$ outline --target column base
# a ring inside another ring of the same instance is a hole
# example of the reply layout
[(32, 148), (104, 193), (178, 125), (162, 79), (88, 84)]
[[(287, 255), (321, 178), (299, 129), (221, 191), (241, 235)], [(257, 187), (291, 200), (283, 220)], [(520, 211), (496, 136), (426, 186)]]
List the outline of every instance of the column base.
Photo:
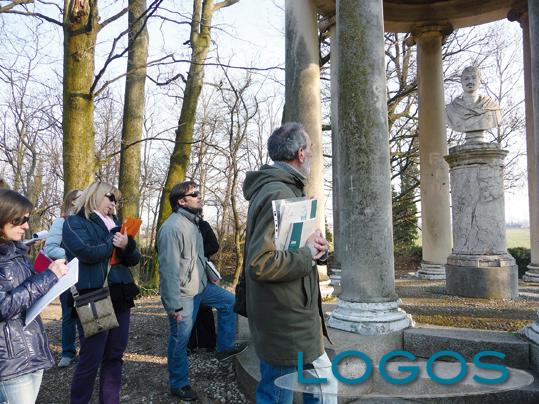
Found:
[(536, 264), (529, 264), (527, 268), (529, 268), (528, 269), (522, 278), (524, 282), (535, 282), (539, 283), (539, 266)]
[(538, 345), (539, 345), (539, 320), (538, 320), (533, 323), (532, 324), (525, 327), (521, 330), (520, 329), (519, 334)]
[(322, 299), (325, 299), (333, 296), (334, 290), (334, 289), (331, 285), (331, 281), (332, 280), (328, 279), (327, 280), (319, 282), (320, 290), (321, 295)]
[(449, 295), (454, 295), (466, 297), (497, 299), (515, 299), (518, 295), (518, 270), (513, 257), (508, 254), (496, 255), (452, 254), (447, 258), (446, 273), (446, 290)]
[(417, 272), (417, 276), (422, 279), (444, 280), (446, 277), (445, 264), (438, 264), (422, 262), (420, 268)]
[(351, 302), (339, 299), (337, 308), (331, 314), (328, 323), (329, 327), (346, 331), (362, 335), (380, 335), (387, 334), (413, 326), (413, 321), (410, 315), (399, 308), (401, 301), (399, 299), (395, 301), (378, 303), (359, 303)]
[(330, 281), (330, 285), (333, 287), (333, 291), (332, 296), (339, 296), (339, 295), (341, 291), (341, 268), (336, 267), (331, 269)]

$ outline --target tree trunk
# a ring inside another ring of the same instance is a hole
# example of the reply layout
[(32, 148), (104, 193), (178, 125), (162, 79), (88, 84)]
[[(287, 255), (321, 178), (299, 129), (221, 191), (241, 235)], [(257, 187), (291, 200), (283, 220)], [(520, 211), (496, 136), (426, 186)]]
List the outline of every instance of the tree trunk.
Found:
[[(158, 222), (158, 229), (164, 221), (170, 214), (172, 210), (168, 200), (171, 189), (176, 184), (184, 180), (189, 162), (198, 101), (203, 84), (204, 66), (211, 44), (211, 28), (213, 13), (219, 9), (235, 3), (239, 0), (225, 0), (215, 5), (213, 0), (193, 0), (193, 17), (191, 23), (190, 45), (192, 50), (190, 68), (188, 74), (178, 126), (176, 133), (175, 146), (171, 155), (169, 169), (160, 202)], [(153, 262), (157, 265), (152, 265), (152, 273), (150, 279), (151, 286), (158, 286), (159, 276), (157, 262)]]
[(139, 217), (140, 192), (139, 188), (141, 167), (140, 157), (141, 153), (141, 143), (144, 117), (146, 69), (148, 53), (148, 34), (146, 26), (146, 19), (142, 17), (147, 8), (146, 0), (129, 0), (129, 43), (128, 58), (122, 132), (122, 142), (120, 160), (119, 188), (122, 194), (122, 203), (119, 210), (120, 218), (133, 217)]
[(64, 0), (64, 65), (63, 88), (63, 136), (64, 194), (75, 188), (84, 189), (94, 178), (95, 163), (93, 113), (94, 111), (93, 96), (90, 91), (94, 77), (95, 55), (95, 46), (98, 29), (98, 17), (97, 0)]

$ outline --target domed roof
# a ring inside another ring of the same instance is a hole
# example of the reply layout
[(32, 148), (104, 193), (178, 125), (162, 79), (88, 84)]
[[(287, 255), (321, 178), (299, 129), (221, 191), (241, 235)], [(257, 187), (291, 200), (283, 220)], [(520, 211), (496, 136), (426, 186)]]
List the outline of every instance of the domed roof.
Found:
[[(414, 26), (429, 25), (450, 25), (454, 28), (458, 28), (482, 24), (506, 18), (510, 9), (519, 12), (527, 9), (527, 0), (383, 0), (384, 11), (385, 31), (390, 32), (411, 32)], [(320, 13), (324, 16), (328, 17), (335, 16), (336, 0), (314, 0)]]

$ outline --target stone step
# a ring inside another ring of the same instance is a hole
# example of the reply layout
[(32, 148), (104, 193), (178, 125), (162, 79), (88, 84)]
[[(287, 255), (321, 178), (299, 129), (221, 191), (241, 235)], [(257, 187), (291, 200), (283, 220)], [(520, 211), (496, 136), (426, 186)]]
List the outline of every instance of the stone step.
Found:
[[(497, 351), (507, 355), (503, 361), (506, 366), (527, 370), (530, 366), (530, 354), (529, 343), (511, 333), (496, 331), (477, 330), (448, 327), (421, 326), (404, 330), (404, 350), (408, 351), (421, 358), (429, 358), (434, 352), (451, 350), (462, 354), (467, 361), (472, 362), (475, 354), (482, 351)], [(489, 360), (481, 360), (487, 362)]]

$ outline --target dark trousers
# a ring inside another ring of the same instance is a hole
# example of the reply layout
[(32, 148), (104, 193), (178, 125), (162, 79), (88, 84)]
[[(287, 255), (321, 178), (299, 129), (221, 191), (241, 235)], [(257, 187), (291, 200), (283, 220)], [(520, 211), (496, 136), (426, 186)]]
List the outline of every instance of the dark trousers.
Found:
[(122, 374), (123, 354), (127, 346), (130, 316), (130, 309), (124, 311), (116, 312), (119, 327), (85, 338), (80, 322), (77, 318), (77, 324), (80, 341), (80, 358), (73, 377), (71, 388), (71, 404), (86, 404), (90, 402), (98, 369), (100, 368), (100, 385), (99, 402), (103, 404), (120, 404), (120, 394)]

